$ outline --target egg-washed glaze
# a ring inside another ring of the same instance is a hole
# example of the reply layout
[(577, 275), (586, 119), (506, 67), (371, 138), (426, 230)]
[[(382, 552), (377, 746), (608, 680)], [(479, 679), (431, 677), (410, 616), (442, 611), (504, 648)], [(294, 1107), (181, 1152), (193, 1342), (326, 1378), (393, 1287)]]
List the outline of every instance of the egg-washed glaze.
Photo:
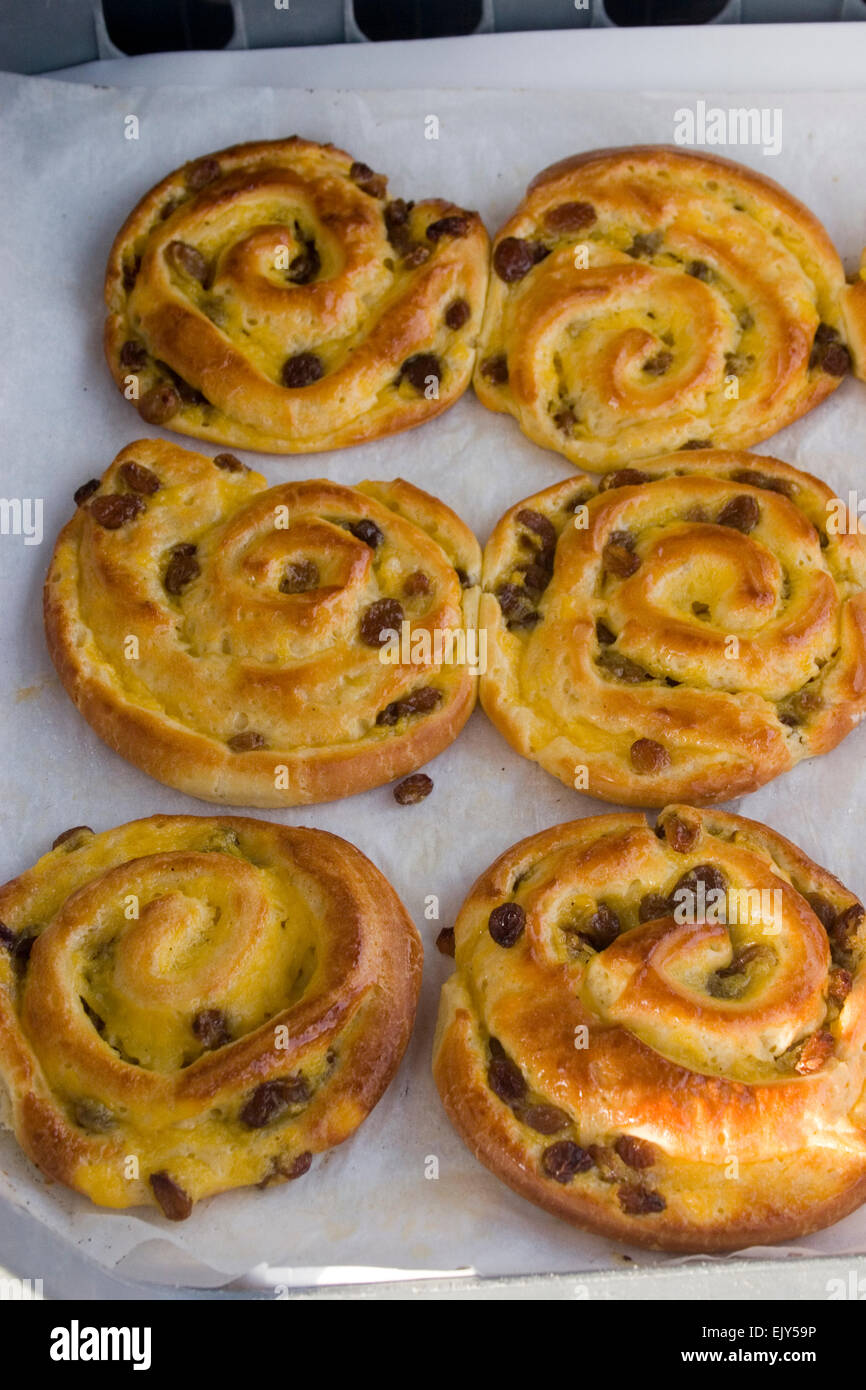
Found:
[(512, 414), (530, 440), (561, 453), (577, 466), (599, 471), (677, 448), (750, 445), (770, 436), (829, 396), (847, 372), (866, 373), (866, 303), (862, 273), (847, 287), (842, 264), (824, 228), (804, 206), (775, 183), (732, 161), (670, 148), (649, 146), (595, 151), (558, 162), (535, 177), (518, 209), (497, 235), (474, 379), (476, 392), (487, 407)]
[(413, 203), (387, 197), (387, 179), (333, 146), (293, 138), (234, 146), (192, 162), (170, 174), (140, 200), (114, 240), (105, 278), (105, 352), (114, 380), (147, 422), (218, 443), (280, 453), (313, 452), (355, 444), (419, 425), (452, 405), (469, 384), (487, 287), (489, 240), (479, 217), (439, 198)]
[[(83, 715), (113, 749), (159, 780), (207, 800), (255, 807), (334, 800), (416, 770), (454, 740), (474, 707), (477, 682), (464, 632), (475, 625), (481, 555), (473, 534), (445, 504), (402, 480), (345, 487), (322, 479), (272, 486), (230, 454), (207, 457), (159, 440), (140, 440), (124, 448), (104, 474), (79, 490), (80, 505), (58, 540), (45, 585), (45, 619), (49, 648), (65, 687)], [(400, 632), (409, 623), (410, 643), (380, 642), (380, 633)]]
[(449, 1118), (477, 1158), (521, 1195), (576, 1225), (634, 1244), (681, 1251), (712, 1251), (795, 1238), (837, 1221), (866, 1199), (866, 980), (862, 905), (839, 881), (774, 831), (738, 816), (673, 804), (663, 811), (654, 830), (639, 813), (608, 814), (553, 827), (510, 848), (474, 884), (455, 923), (456, 970), (443, 989), (434, 1052), (434, 1075)]
[(242, 818), (157, 815), (97, 834), (83, 826), (61, 836), (36, 865), (0, 890), (0, 1088), (7, 1094), (12, 1127), (22, 1148), (44, 1173), (109, 1208), (156, 1204), (170, 1220), (185, 1219), (197, 1200), (232, 1188), (277, 1183), (304, 1176), (316, 1155), (348, 1138), (367, 1116), (393, 1077), (410, 1035), (420, 983), (422, 949), (412, 922), (386, 879), (355, 847), (329, 833)]
[(487, 635), (487, 666), (479, 693), (484, 710), (513, 747), (576, 789), (606, 801), (654, 807), (678, 798), (705, 805), (753, 790), (806, 757), (830, 751), (866, 713), (866, 544), (854, 518), (822, 481), (773, 458), (718, 450), (670, 454), (595, 480), (573, 477), (513, 506), (496, 526), (485, 549), (479, 623)]

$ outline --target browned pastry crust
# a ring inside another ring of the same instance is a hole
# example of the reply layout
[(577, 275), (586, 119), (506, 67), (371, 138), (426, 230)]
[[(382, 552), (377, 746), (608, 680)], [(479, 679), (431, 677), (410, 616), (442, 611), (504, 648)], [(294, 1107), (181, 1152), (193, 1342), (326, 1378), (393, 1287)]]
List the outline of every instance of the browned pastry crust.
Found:
[(674, 449), (714, 445), (746, 447), (770, 436), (826, 398), (850, 369), (866, 375), (866, 306), (857, 288), (846, 287), (842, 264), (824, 228), (806, 208), (777, 184), (730, 160), (668, 147), (645, 146), (592, 151), (551, 166), (536, 177), (517, 210), (497, 235), (474, 381), (476, 392), (487, 407), (512, 414), (532, 441), (563, 454), (577, 466), (599, 471)]
[[(68, 693), (91, 725), (113, 749), (158, 780), (206, 800), (255, 807), (320, 802), (353, 794), (411, 772), (450, 745), (475, 705), (476, 676), (460, 645), (476, 619), (481, 554), (474, 536), (446, 505), (406, 482), (363, 482), (356, 489), (317, 479), (271, 487), (232, 456), (205, 457), (155, 439), (124, 448), (60, 534), (45, 585), (45, 620), (49, 650)], [(411, 642), (389, 663), (375, 637), (409, 622)]]
[(866, 713), (866, 544), (857, 524), (823, 482), (775, 459), (719, 450), (676, 452), (609, 475), (600, 483), (574, 477), (516, 505), (498, 523), (485, 549), (479, 623), (487, 633), (487, 667), (479, 692), (484, 710), (516, 750), (573, 786), (605, 801), (652, 807), (682, 797), (703, 805), (752, 791), (804, 758), (833, 749)]
[(519, 1194), (572, 1223), (630, 1243), (680, 1251), (714, 1251), (795, 1238), (837, 1221), (866, 1199), (866, 1110), (863, 1099), (866, 1032), (863, 907), (840, 882), (771, 829), (738, 816), (674, 805), (661, 812), (655, 834), (639, 813), (608, 814), (554, 827), (512, 846), (477, 880), (455, 924), (456, 970), (443, 989), (434, 1053), (434, 1075), (449, 1117), (474, 1154)]
[(489, 241), (479, 216), (438, 198), (413, 204), (387, 197), (387, 180), (335, 147), (294, 138), (237, 145), (195, 161), (167, 176), (139, 202), (115, 238), (107, 266), (105, 350), (114, 379), (146, 421), (213, 442), (279, 453), (311, 452), (356, 444), (415, 426), (447, 409), (469, 385), (486, 290)]
[(83, 826), (64, 836), (36, 865), (0, 890), (0, 1086), (11, 1103), (11, 1123), (21, 1147), (46, 1175), (111, 1208), (156, 1203), (170, 1219), (183, 1219), (200, 1198), (253, 1183), (265, 1185), (303, 1176), (315, 1155), (347, 1139), (375, 1106), (397, 1069), (410, 1036), (420, 983), (422, 947), (410, 918), (384, 876), (352, 844), (322, 831), (275, 825), (247, 818), (156, 815), (97, 835)]

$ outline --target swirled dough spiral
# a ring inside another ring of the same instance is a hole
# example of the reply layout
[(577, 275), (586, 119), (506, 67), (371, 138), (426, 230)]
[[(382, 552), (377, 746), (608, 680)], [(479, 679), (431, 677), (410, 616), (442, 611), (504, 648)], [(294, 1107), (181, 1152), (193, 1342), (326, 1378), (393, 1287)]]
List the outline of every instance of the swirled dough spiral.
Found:
[(475, 389), (486, 406), (511, 413), (529, 438), (587, 469), (602, 471), (631, 460), (693, 445), (746, 447), (768, 437), (822, 401), (853, 366), (861, 377), (866, 371), (866, 304), (857, 286), (847, 287), (841, 262), (823, 227), (805, 207), (775, 183), (729, 160), (662, 147), (636, 147), (592, 152), (564, 160), (537, 175), (520, 206), (495, 238), (490, 283), (475, 373)]
[(438, 198), (416, 203), (387, 198), (387, 179), (333, 146), (295, 138), (235, 146), (189, 164), (169, 175), (139, 202), (114, 240), (106, 275), (105, 351), (114, 379), (147, 422), (218, 443), (282, 453), (320, 451), (374, 439), (421, 423), (449, 407), (469, 385), (486, 290), (489, 242), (479, 216)]
[(22, 1148), (46, 1175), (111, 1208), (156, 1204), (173, 1220), (184, 1219), (200, 1198), (233, 1188), (301, 1178), (316, 1155), (348, 1138), (367, 1116), (394, 1075), (410, 1035), (420, 982), (421, 947), (411, 920), (388, 882), (356, 848), (332, 834), (233, 817), (154, 816), (97, 835), (84, 826), (64, 834), (36, 865), (0, 890), (0, 1085), (11, 1103), (11, 1124)]
[(866, 1198), (866, 979), (862, 906), (852, 894), (790, 842), (764, 826), (741, 817), (675, 805), (664, 809), (654, 832), (639, 813), (603, 815), (555, 827), (512, 846), (477, 880), (455, 925), (456, 971), (443, 989), (434, 1058), (435, 1078), (450, 1119), (477, 1157), (519, 1194), (573, 1223), (634, 1243), (680, 1250), (714, 1250), (793, 1238), (837, 1221)]
[(657, 807), (674, 798), (710, 803), (751, 791), (806, 757), (831, 750), (866, 713), (866, 544), (856, 521), (821, 481), (773, 458), (711, 450), (668, 455), (607, 476), (600, 483), (572, 478), (512, 507), (497, 525), (485, 549), (480, 624), (487, 632), (487, 666), (480, 692), (484, 710), (514, 747), (571, 786), (607, 801)]
[[(479, 546), (464, 524), (441, 502), (404, 481), (345, 487), (322, 479), (271, 487), (232, 455), (202, 456), (163, 441), (141, 440), (124, 448), (103, 476), (78, 490), (79, 508), (58, 539), (45, 587), (45, 623), (50, 651), (67, 691), (87, 720), (116, 751), (159, 780), (209, 801), (256, 806), (291, 805), (339, 798), (402, 776), (432, 758), (456, 737), (473, 708), (477, 686), (465, 629), (475, 626), (480, 568)], [(399, 648), (387, 633), (408, 636)]]

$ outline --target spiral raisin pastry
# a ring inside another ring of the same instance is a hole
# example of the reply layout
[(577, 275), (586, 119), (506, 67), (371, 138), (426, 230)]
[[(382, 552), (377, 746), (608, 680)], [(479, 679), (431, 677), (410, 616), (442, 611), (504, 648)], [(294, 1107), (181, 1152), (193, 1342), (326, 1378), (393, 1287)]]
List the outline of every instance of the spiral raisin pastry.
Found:
[(866, 369), (866, 303), (856, 287), (846, 287), (843, 267), (824, 229), (807, 209), (775, 183), (729, 160), (661, 147), (636, 147), (592, 152), (556, 164), (537, 176), (517, 210), (495, 238), (491, 277), (475, 375), (476, 392), (487, 407), (514, 415), (526, 436), (581, 466), (600, 472), (634, 459), (681, 448), (750, 444), (763, 440), (825, 399), (853, 366), (861, 377)]
[(487, 631), (487, 668), (480, 691), (483, 708), (513, 747), (580, 791), (625, 805), (658, 806), (676, 798), (711, 804), (753, 790), (802, 759), (834, 748), (866, 712), (866, 544), (842, 506), (821, 481), (773, 458), (711, 450), (668, 455), (606, 476), (599, 485), (585, 478), (558, 484), (512, 508), (496, 526), (485, 551), (479, 625)]
[(835, 1222), (866, 1199), (866, 989), (864, 909), (840, 882), (771, 829), (742, 817), (674, 805), (663, 810), (654, 832), (639, 813), (610, 814), (555, 827), (512, 846), (477, 880), (455, 925), (456, 971), (443, 989), (435, 1047), (434, 1074), (449, 1117), (475, 1155), (519, 1194), (575, 1224), (633, 1243), (675, 1250), (716, 1250), (797, 1237)]
[(172, 1220), (184, 1219), (199, 1199), (233, 1188), (283, 1182), (306, 1174), (315, 1155), (349, 1138), (374, 1107), (393, 1076), (409, 1039), (420, 984), (421, 946), (411, 920), (387, 880), (355, 847), (331, 834), (234, 817), (153, 816), (97, 835), (84, 826), (64, 833), (35, 866), (0, 890), (0, 1087), (9, 1094), (12, 1127), (23, 1149), (46, 1175), (111, 1208), (156, 1204)]
[(141, 200), (116, 236), (107, 267), (105, 349), (112, 376), (145, 420), (197, 438), (276, 453), (320, 451), (370, 440), (420, 424), (450, 406), (469, 385), (486, 289), (489, 241), (479, 217), (439, 198), (413, 203), (387, 197), (387, 179), (333, 146), (294, 138), (235, 146), (187, 165), (167, 177)]
[(345, 487), (320, 479), (272, 487), (229, 453), (209, 458), (154, 439), (130, 444), (98, 480), (77, 491), (78, 510), (59, 537), (45, 586), (45, 619), (49, 648), (63, 684), (82, 714), (113, 749), (158, 780), (206, 800), (253, 806), (295, 805), (344, 797), (412, 771), (453, 742), (472, 710), (477, 687), (466, 632), (476, 618), (481, 553), (472, 534), (446, 505), (402, 480)]

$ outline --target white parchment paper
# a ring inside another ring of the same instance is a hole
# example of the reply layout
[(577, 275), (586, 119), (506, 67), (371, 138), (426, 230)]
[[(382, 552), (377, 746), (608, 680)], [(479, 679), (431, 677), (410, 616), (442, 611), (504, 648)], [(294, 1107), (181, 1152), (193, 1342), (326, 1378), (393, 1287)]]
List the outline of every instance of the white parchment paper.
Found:
[[(153, 182), (186, 160), (238, 141), (299, 133), (342, 146), (389, 176), (392, 196), (444, 195), (479, 211), (494, 231), (538, 169), (572, 152), (600, 146), (673, 139), (675, 111), (702, 99), (710, 105), (781, 108), (782, 152), (771, 158), (752, 146), (717, 149), (780, 180), (819, 214), (852, 271), (866, 237), (866, 94), (636, 95), (476, 91), (347, 93), (256, 88), (116, 90), (0, 75), (0, 305), (0, 462), (3, 497), (44, 500), (44, 539), (30, 546), (22, 535), (0, 535), (0, 601), (2, 605), (0, 874), (4, 880), (30, 865), (65, 827), (83, 822), (99, 830), (155, 811), (209, 814), (209, 807), (154, 782), (103, 747), (61, 690), (44, 646), (39, 595), (55, 534), (71, 513), (73, 488), (102, 471), (123, 445), (149, 431), (117, 394), (102, 357), (102, 275), (109, 245), (124, 216)], [(479, 872), (513, 841), (560, 821), (612, 809), (567, 788), (511, 751), (478, 709), (456, 744), (429, 765), (436, 789), (422, 805), (399, 809), (387, 787), (322, 807), (262, 813), (277, 821), (323, 827), (355, 842), (392, 881), (419, 926), (426, 948), (424, 986), (415, 1034), (399, 1075), (376, 1110), (349, 1143), (316, 1162), (309, 1178), (285, 1187), (224, 1195), (199, 1205), (188, 1223), (171, 1227), (155, 1214), (107, 1213), (40, 1177), (7, 1132), (0, 1133), (0, 1197), (25, 1209), (103, 1265), (134, 1277), (215, 1285), (271, 1264), (289, 1281), (293, 1271), (352, 1266), (445, 1270), (472, 1267), (482, 1274), (579, 1271), (663, 1260), (573, 1230), (518, 1198), (472, 1159), (447, 1123), (430, 1075), (431, 1042), (440, 986), (452, 966), (432, 946)], [(342, 483), (401, 475), (444, 498), (484, 540), (506, 506), (570, 474), (566, 461), (525, 441), (512, 419), (487, 412), (470, 393), (443, 417), (409, 434), (328, 455), (292, 458), (245, 456), (273, 481), (326, 475)], [(863, 850), (866, 730), (860, 729), (830, 756), (808, 763), (743, 801), (744, 811), (787, 834), (863, 896), (866, 888)], [(826, 478), (842, 495), (866, 487), (866, 386), (849, 380), (818, 410), (762, 447)], [(794, 1249), (830, 1253), (866, 1251), (866, 1209)], [(439, 920), (424, 920), (427, 895), (439, 897)], [(139, 118), (138, 140), (125, 139), (130, 114)]]

